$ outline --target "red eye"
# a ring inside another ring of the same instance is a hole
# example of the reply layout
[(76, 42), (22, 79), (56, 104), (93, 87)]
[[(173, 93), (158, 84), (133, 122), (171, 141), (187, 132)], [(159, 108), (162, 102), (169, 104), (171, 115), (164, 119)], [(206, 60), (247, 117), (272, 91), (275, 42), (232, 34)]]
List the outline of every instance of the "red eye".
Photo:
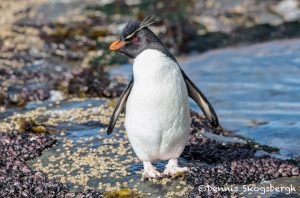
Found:
[(134, 38), (133, 38), (132, 42), (134, 43), (138, 42), (138, 38), (136, 37)]

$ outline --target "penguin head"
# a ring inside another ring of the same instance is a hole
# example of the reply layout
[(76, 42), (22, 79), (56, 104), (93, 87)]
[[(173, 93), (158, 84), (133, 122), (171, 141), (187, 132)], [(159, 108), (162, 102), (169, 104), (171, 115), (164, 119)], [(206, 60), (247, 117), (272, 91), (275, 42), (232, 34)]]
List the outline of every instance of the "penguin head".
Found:
[(135, 21), (131, 21), (125, 26), (120, 35), (118, 40), (114, 41), (110, 46), (109, 49), (112, 51), (117, 51), (124, 54), (133, 59), (138, 56), (141, 52), (147, 49), (163, 49), (165, 48), (160, 40), (148, 27), (150, 25), (156, 21), (151, 18), (149, 19), (145, 19), (141, 22)]

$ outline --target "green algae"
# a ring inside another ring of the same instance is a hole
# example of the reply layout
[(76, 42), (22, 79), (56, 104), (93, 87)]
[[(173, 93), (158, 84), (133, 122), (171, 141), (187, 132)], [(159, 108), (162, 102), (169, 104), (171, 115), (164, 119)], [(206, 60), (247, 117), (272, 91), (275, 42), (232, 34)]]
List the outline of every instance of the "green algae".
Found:
[(144, 198), (145, 196), (138, 192), (132, 190), (128, 188), (123, 188), (125, 189), (121, 189), (116, 191), (110, 191), (106, 192), (103, 194), (104, 198), (133, 198), (131, 197), (138, 198)]

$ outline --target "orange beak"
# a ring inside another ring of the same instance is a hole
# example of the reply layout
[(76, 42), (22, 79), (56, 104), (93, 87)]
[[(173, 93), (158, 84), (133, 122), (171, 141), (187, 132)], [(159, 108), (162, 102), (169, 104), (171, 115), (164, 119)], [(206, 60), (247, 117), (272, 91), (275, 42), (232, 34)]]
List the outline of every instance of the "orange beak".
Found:
[(109, 48), (111, 51), (115, 51), (119, 49), (125, 45), (127, 43), (119, 40), (117, 40), (115, 41), (111, 44)]

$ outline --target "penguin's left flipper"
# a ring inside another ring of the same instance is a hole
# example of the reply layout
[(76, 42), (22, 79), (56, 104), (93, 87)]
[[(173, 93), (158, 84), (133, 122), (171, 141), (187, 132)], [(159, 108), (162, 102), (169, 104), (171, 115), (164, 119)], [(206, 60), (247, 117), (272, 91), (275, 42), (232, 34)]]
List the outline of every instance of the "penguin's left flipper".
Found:
[(218, 117), (217, 116), (212, 106), (209, 102), (204, 95), (197, 87), (188, 77), (184, 72), (182, 69), (181, 72), (185, 81), (188, 91), (189, 96), (196, 102), (206, 117), (210, 122), (213, 127), (218, 127), (219, 125)]
[(121, 95), (115, 108), (110, 120), (107, 131), (107, 135), (110, 135), (113, 131), (115, 125), (119, 116), (119, 115), (122, 111), (124, 107), (131, 90), (133, 85), (133, 77), (132, 79), (127, 86)]

